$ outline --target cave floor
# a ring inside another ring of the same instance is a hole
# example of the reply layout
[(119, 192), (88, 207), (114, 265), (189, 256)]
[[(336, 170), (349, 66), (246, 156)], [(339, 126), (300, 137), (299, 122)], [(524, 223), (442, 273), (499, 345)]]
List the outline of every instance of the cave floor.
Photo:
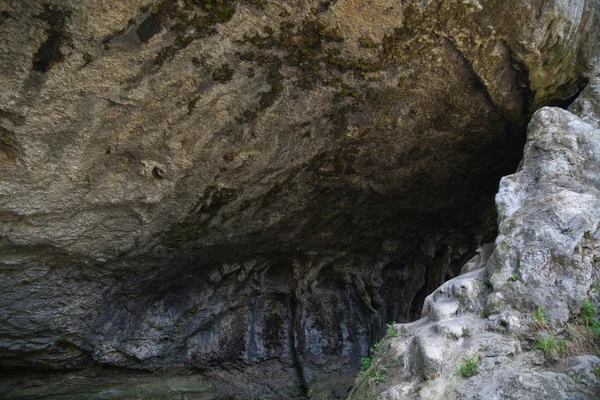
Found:
[[(7, 399), (47, 399), (54, 400), (137, 399), (143, 400), (160, 399), (203, 400), (233, 400), (248, 398), (247, 394), (241, 393), (234, 395), (219, 388), (221, 384), (202, 375), (190, 372), (186, 375), (143, 372), (124, 369), (107, 368), (100, 366), (77, 371), (33, 372), (0, 372), (0, 393)], [(308, 394), (310, 398), (345, 399), (354, 381), (355, 375), (346, 374), (328, 378), (327, 382), (322, 382), (311, 385)], [(264, 398), (283, 400), (284, 398), (268, 396)], [(294, 400), (304, 399), (307, 397), (298, 397)]]
[(29, 374), (13, 374), (5, 375), (0, 378), (0, 392), (9, 399), (29, 399), (33, 398), (54, 399), (165, 399), (222, 400), (231, 398), (221, 392), (209, 381), (200, 375), (177, 376), (157, 375), (157, 374), (98, 368), (94, 368), (81, 371)]

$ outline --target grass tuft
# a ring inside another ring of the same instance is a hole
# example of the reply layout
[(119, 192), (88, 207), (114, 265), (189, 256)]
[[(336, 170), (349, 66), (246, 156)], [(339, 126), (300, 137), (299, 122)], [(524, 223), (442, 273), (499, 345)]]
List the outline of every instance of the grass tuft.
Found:
[(545, 335), (540, 335), (537, 340), (538, 349), (542, 350), (547, 357), (555, 361), (559, 359), (560, 355), (563, 355), (567, 353), (567, 342), (562, 340), (557, 340), (555, 336), (550, 334)]
[(531, 314), (533, 318), (534, 322), (532, 323), (531, 327), (536, 330), (544, 330), (548, 329), (548, 324), (547, 315), (546, 317), (547, 310), (544, 308), (538, 305), (536, 310)]
[(475, 356), (464, 358), (462, 363), (457, 364), (455, 374), (458, 374), (466, 378), (468, 378), (479, 374), (478, 368), (479, 366), (479, 359)]

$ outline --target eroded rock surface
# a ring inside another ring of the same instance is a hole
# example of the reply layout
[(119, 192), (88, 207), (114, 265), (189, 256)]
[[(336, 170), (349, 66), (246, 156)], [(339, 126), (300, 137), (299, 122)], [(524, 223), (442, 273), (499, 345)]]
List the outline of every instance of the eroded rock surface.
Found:
[(6, 368), (81, 368), (97, 364), (147, 370), (192, 370), (213, 378), (234, 393), (290, 397), (305, 394), (311, 383), (329, 375), (339, 376), (354, 371), (387, 320), (406, 321), (418, 313), (426, 296), (447, 279), (455, 276), (480, 245), (493, 238), (495, 231), (493, 198), (499, 178), (517, 167), (528, 115), (541, 106), (571, 101), (588, 79), (597, 45), (598, 17), (596, 0), (524, 1), (507, 6), (505, 1), (272, 1), (265, 0), (13, 1), (0, 3), (0, 351), (0, 364)]
[[(499, 214), (499, 233), (492, 256), (483, 264), (477, 258), (465, 266), (461, 275), (445, 283), (426, 299), (422, 319), (412, 323), (396, 325), (398, 336), (386, 338), (372, 367), (358, 381), (351, 399), (450, 399), (522, 399), (594, 399), (600, 395), (599, 359), (596, 354), (577, 356), (561, 354), (561, 360), (550, 359), (541, 351), (540, 338), (565, 335), (565, 324), (576, 319), (584, 300), (600, 295), (598, 286), (600, 251), (600, 137), (598, 108), (600, 96), (597, 77), (568, 110), (544, 107), (535, 113), (529, 126), (524, 158), (518, 172), (502, 179), (496, 200)], [(478, 365), (479, 374), (466, 378), (456, 371), (458, 366), (471, 357)], [(373, 379), (374, 373), (385, 370), (388, 376), (384, 384)], [(567, 328), (568, 340), (581, 340), (571, 334)], [(544, 316), (533, 318), (542, 309)]]

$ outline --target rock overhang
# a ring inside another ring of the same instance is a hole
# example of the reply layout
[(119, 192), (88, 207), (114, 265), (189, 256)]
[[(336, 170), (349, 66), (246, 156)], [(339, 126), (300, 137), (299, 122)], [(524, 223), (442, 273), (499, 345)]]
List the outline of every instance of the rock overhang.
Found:
[[(425, 296), (458, 271), (464, 259), (495, 233), (493, 198), (499, 178), (515, 169), (524, 139), (525, 123), (533, 110), (553, 100), (567, 100), (582, 87), (594, 49), (593, 28), (597, 22), (593, 2), (578, 1), (563, 10), (563, 2), (526, 2), (508, 10), (501, 2), (432, 3), (428, 4), (346, 1), (322, 3), (220, 2), (138, 2), (99, 8), (93, 3), (10, 4), (0, 24), (10, 45), (2, 55), (2, 78), (12, 90), (1, 98), (2, 131), (0, 176), (2, 180), (3, 268), (11, 321), (5, 335), (26, 325), (22, 339), (5, 346), (45, 352), (73, 327), (67, 345), (53, 346), (70, 355), (50, 366), (75, 366), (90, 360), (141, 368), (232, 359), (242, 354), (249, 359), (274, 357), (282, 348), (291, 360), (297, 320), (305, 322), (299, 331), (339, 338), (334, 353), (358, 358), (385, 320), (407, 318), (418, 313)], [(254, 333), (213, 339), (233, 348), (220, 354), (220, 347), (193, 350), (214, 334), (204, 322), (231, 309), (243, 310), (222, 318), (224, 326), (254, 326)], [(327, 313), (317, 304), (327, 297), (331, 308), (354, 309), (363, 317), (349, 336), (343, 332), (352, 315), (338, 315), (333, 327), (311, 314)], [(259, 341), (261, 323), (248, 322), (249, 315), (280, 321), (273, 347)], [(324, 344), (307, 344), (295, 362), (322, 357)], [(39, 314), (28, 314), (24, 287), (39, 292)], [(50, 356), (24, 358), (10, 350), (4, 356), (21, 358), (25, 366), (45, 363)], [(37, 68), (44, 43), (54, 45), (44, 72)], [(378, 24), (372, 28), (355, 12), (370, 7)], [(75, 296), (69, 284), (88, 294), (85, 299)], [(257, 315), (266, 305), (276, 312), (266, 316)], [(31, 345), (41, 334), (47, 343)], [(227, 305), (217, 312), (211, 307), (220, 302)], [(394, 294), (382, 300), (379, 291)]]

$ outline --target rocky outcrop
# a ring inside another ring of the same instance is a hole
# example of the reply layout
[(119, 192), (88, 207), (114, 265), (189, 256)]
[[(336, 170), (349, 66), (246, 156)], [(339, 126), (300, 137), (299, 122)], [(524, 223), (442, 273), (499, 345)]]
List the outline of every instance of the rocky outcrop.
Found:
[[(76, 369), (102, 365), (148, 371), (200, 373), (233, 393), (290, 397), (304, 394), (323, 377), (351, 375), (387, 321), (410, 321), (420, 310), (425, 297), (455, 275), (481, 244), (494, 238), (496, 227), (493, 200), (499, 178), (513, 171), (520, 159), (526, 122), (537, 107), (569, 103), (587, 81), (598, 46), (597, 0), (522, 1), (507, 7), (505, 1), (214, 0), (56, 1), (10, 1), (0, 4), (0, 175), (0, 365), (6, 369)], [(496, 298), (497, 308), (509, 307), (513, 299)]]
[[(596, 78), (568, 110), (544, 108), (535, 113), (529, 126), (524, 158), (518, 172), (502, 179), (496, 200), (499, 217), (499, 232), (494, 251), (487, 261), (479, 256), (466, 265), (461, 275), (445, 283), (427, 298), (423, 310), (423, 318), (413, 323), (396, 325), (390, 330), (398, 335), (384, 340), (372, 367), (364, 372), (350, 399), (446, 399), (450, 398), (479, 399), (537, 399), (552, 398), (569, 399), (596, 398), (600, 393), (600, 359), (597, 354), (578, 355), (582, 348), (571, 349), (568, 343), (582, 340), (568, 323), (574, 324), (583, 304), (591, 295), (593, 308), (599, 297), (600, 223), (600, 132), (599, 128), (600, 80)], [(479, 371), (473, 376), (462, 377), (459, 368), (469, 363)], [(388, 375), (386, 381), (376, 379), (376, 373)]]

